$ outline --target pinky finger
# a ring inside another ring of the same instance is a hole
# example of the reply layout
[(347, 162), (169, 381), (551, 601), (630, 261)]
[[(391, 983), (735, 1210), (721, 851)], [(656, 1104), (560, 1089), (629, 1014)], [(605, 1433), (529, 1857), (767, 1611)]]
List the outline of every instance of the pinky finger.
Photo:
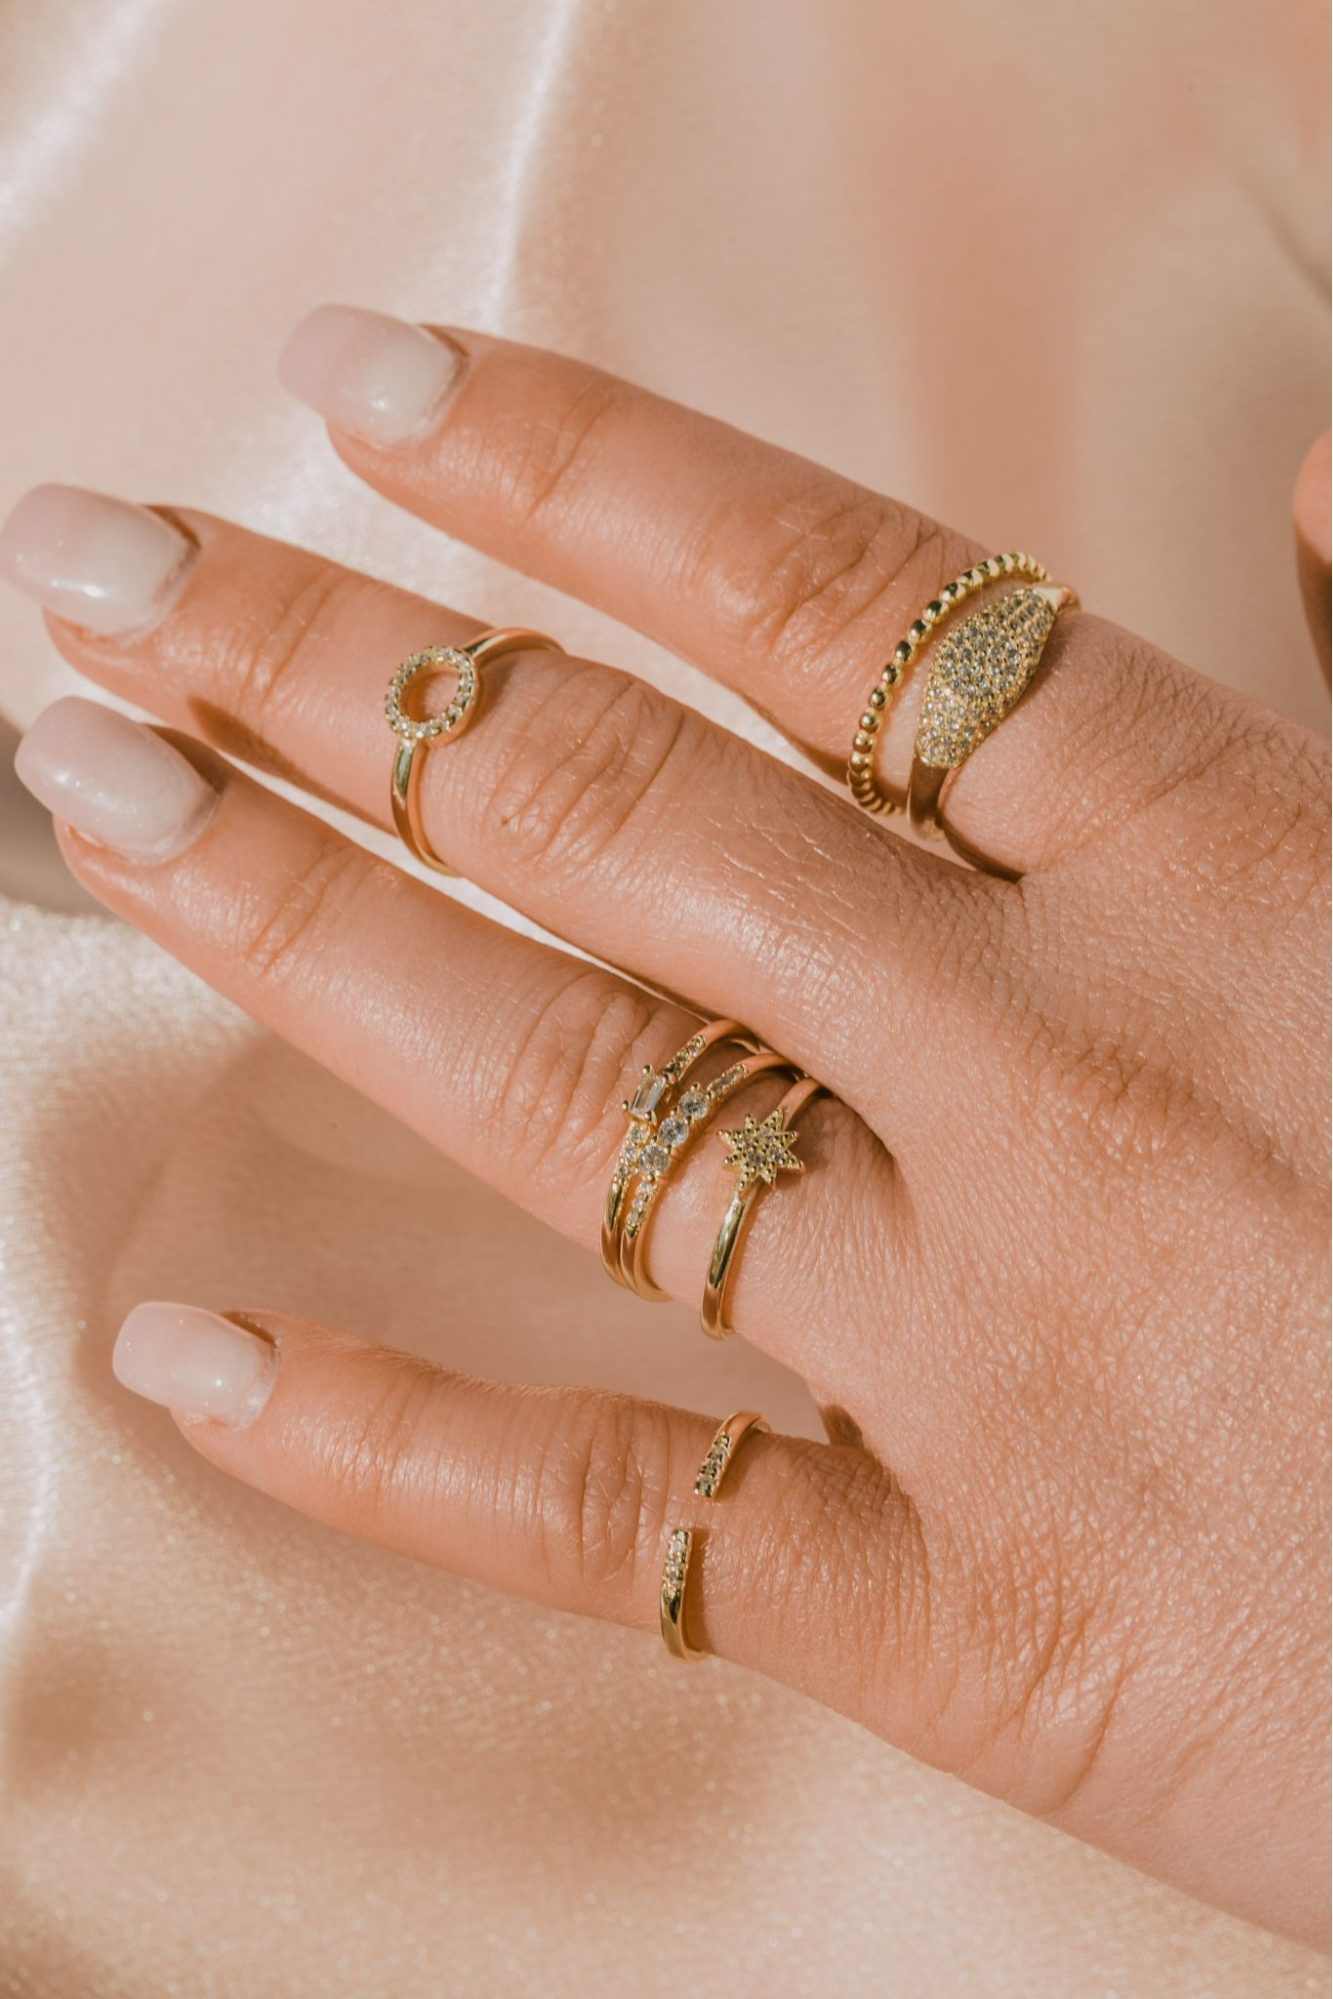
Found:
[[(151, 1303), (132, 1310), (118, 1337), (113, 1364), (121, 1384), (171, 1409), (187, 1441), (221, 1469), (312, 1517), (369, 1541), (548, 1605), (650, 1630), (657, 1626), (667, 1544), (678, 1526), (695, 1529), (686, 1604), (688, 1642), (766, 1673), (891, 1733), (882, 1710), (866, 1713), (867, 1689), (877, 1682), (902, 1689), (913, 1676), (902, 1672), (913, 1619), (884, 1615), (890, 1599), (906, 1611), (917, 1598), (905, 1501), (876, 1460), (859, 1450), (752, 1432), (737, 1451), (716, 1500), (697, 1496), (693, 1486), (717, 1424), (708, 1418), (608, 1392), (487, 1383), (300, 1321), (263, 1312), (218, 1316), (191, 1306)], [(879, 1657), (886, 1629), (898, 1633), (894, 1660)]]

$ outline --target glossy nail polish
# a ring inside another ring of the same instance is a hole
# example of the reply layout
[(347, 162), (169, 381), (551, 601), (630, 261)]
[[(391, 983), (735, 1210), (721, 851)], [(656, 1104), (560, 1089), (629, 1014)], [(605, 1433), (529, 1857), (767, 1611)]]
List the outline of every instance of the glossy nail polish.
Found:
[(380, 449), (403, 443), (430, 425), (461, 376), (466, 362), (459, 348), (421, 327), (359, 308), (327, 304), (310, 313), (290, 335), (279, 361), (279, 379), (288, 391), (335, 426)]
[(228, 1319), (191, 1305), (150, 1301), (134, 1308), (124, 1321), (113, 1349), (112, 1365), (116, 1378), (130, 1391), (190, 1418), (214, 1420), (239, 1429), (253, 1422), (265, 1405), (277, 1370), (278, 1351), (271, 1342)]
[(81, 835), (131, 860), (161, 862), (179, 855), (202, 831), (218, 802), (214, 787), (170, 744), (152, 730), (103, 705), (77, 697), (65, 697), (42, 712), (22, 740), (15, 756), (15, 773), (42, 804)]
[(19, 502), (0, 531), (0, 576), (56, 615), (102, 635), (123, 637), (149, 630), (180, 596), (198, 551), (175, 527), (148, 509), (80, 488), (47, 484), (33, 489)]

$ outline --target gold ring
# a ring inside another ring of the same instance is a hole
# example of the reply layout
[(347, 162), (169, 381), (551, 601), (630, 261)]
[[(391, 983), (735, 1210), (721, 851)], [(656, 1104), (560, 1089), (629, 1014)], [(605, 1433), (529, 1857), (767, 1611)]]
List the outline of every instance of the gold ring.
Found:
[(947, 836), (956, 850), (988, 873), (1017, 880), (1015, 872), (992, 860), (954, 834), (943, 812), (955, 773), (1018, 704), (1033, 678), (1059, 611), (1078, 604), (1077, 593), (1069, 586), (1044, 583), (1017, 589), (986, 603), (943, 639), (932, 660), (919, 713), (907, 798), (910, 821), (918, 833)]
[[(384, 705), (388, 722), (398, 739), (391, 775), (391, 806), (394, 825), (404, 844), (417, 860), (437, 872), (453, 878), (458, 873), (433, 851), (422, 824), (419, 799), (420, 772), (426, 748), (440, 737), (455, 740), (475, 718), (481, 695), (481, 667), (507, 653), (534, 650), (564, 651), (555, 640), (538, 632), (516, 628), (492, 628), (463, 646), (431, 646), (403, 661), (391, 678)], [(408, 688), (423, 672), (452, 669), (458, 678), (453, 698), (442, 711), (425, 719), (409, 715), (402, 704)]]
[(619, 1271), (623, 1282), (643, 1299), (663, 1303), (669, 1295), (656, 1287), (646, 1272), (646, 1248), (652, 1214), (668, 1178), (694, 1138), (710, 1122), (720, 1107), (754, 1078), (775, 1069), (792, 1070), (787, 1058), (765, 1048), (742, 1056), (708, 1084), (684, 1091), (636, 1155), (634, 1188), (622, 1216), (618, 1240)]
[[(719, 1019), (703, 1025), (659, 1071), (645, 1064), (634, 1096), (621, 1105), (629, 1125), (607, 1191), (602, 1224), (601, 1247), (604, 1270), (619, 1284), (628, 1286), (630, 1281), (621, 1264), (621, 1231), (627, 1215), (629, 1188), (641, 1170), (642, 1154), (656, 1141), (659, 1127), (677, 1107), (673, 1099), (681, 1084), (707, 1050), (729, 1040), (744, 1048), (758, 1053), (761, 1043), (739, 1023), (730, 1019)], [(702, 1091), (685, 1091), (678, 1112), (687, 1125), (708, 1114)], [(667, 1148), (679, 1138), (674, 1131)]]
[(798, 1135), (791, 1128), (796, 1117), (824, 1087), (815, 1079), (802, 1075), (769, 1116), (760, 1122), (748, 1116), (742, 1129), (718, 1134), (730, 1150), (724, 1166), (737, 1173), (739, 1182), (721, 1223), (710, 1260), (700, 1312), (704, 1332), (718, 1341), (731, 1336), (732, 1329), (725, 1320), (726, 1295), (737, 1252), (757, 1199), (764, 1188), (775, 1185), (781, 1172), (804, 1172), (804, 1163), (793, 1154)]
[[(689, 1643), (685, 1630), (687, 1585), (696, 1531), (680, 1527), (673, 1529), (667, 1544), (660, 1594), (660, 1630), (667, 1649), (674, 1658), (694, 1660), (709, 1656)], [(718, 1429), (701, 1464), (693, 1488), (697, 1496), (715, 1502), (728, 1467), (744, 1439), (750, 1434), (767, 1433), (770, 1427), (764, 1416), (752, 1411), (739, 1411), (728, 1417)]]
[(875, 771), (875, 752), (878, 737), (888, 719), (896, 691), (916, 655), (933, 630), (967, 598), (1001, 575), (1022, 575), (1044, 583), (1048, 573), (1040, 562), (1020, 550), (993, 556), (961, 573), (942, 588), (938, 596), (923, 608), (881, 670), (861, 713), (848, 761), (847, 780), (854, 801), (872, 814), (887, 815), (904, 809), (907, 796), (883, 784)]

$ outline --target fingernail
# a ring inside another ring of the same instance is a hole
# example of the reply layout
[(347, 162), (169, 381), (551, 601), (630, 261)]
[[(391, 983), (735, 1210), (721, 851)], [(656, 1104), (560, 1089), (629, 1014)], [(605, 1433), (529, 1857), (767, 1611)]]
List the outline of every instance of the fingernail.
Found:
[(236, 1428), (248, 1426), (259, 1415), (270, 1393), (279, 1360), (275, 1345), (229, 1320), (194, 1306), (152, 1301), (135, 1307), (123, 1323), (113, 1349), (112, 1368), (118, 1382), (135, 1393), (190, 1418), (211, 1419)]
[(77, 696), (58, 700), (41, 713), (21, 741), (13, 763), (18, 778), (41, 803), (80, 834), (130, 860), (165, 861), (182, 852), (202, 830), (217, 803), (217, 793), (192, 764), (160, 736), (117, 711)]
[(124, 636), (151, 628), (177, 598), (187, 578), (197, 550), (176, 528), (148, 509), (76, 487), (45, 485), (34, 488), (18, 503), (0, 531), (0, 575), (51, 612), (104, 636)]
[(399, 445), (428, 424), (463, 371), (466, 359), (457, 347), (420, 327), (376, 312), (348, 306), (325, 305), (308, 314), (289, 337), (278, 362), (279, 380), (288, 391), (331, 423), (376, 447)]

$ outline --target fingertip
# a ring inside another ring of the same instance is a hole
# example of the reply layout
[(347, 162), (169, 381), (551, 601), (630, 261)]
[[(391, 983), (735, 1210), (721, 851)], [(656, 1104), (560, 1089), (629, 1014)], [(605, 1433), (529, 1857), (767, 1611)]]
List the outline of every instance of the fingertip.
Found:
[(278, 378), (284, 389), (331, 424), (378, 450), (404, 443), (433, 422), (464, 369), (466, 359), (454, 342), (430, 329), (359, 307), (331, 304), (317, 307), (301, 320), (286, 341), (278, 360)]

